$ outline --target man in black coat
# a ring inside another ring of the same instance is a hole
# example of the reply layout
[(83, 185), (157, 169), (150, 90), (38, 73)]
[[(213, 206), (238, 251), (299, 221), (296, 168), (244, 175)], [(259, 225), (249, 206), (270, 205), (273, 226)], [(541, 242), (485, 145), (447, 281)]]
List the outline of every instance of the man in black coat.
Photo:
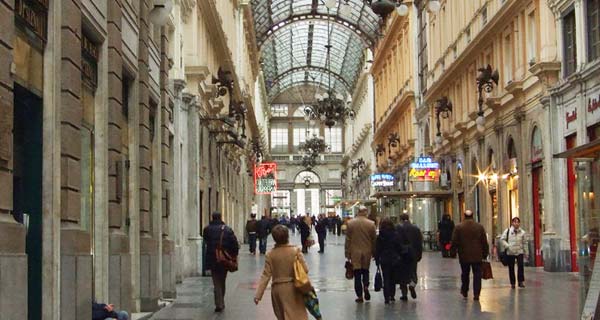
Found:
[(263, 215), (260, 221), (257, 222), (257, 234), (259, 241), (259, 248), (260, 254), (265, 254), (266, 252), (268, 235), (269, 235), (271, 228), (271, 221), (264, 215)]
[(248, 235), (248, 237), (249, 249), (251, 254), (255, 254), (256, 249), (257, 231), (257, 225), (258, 221), (256, 219), (256, 214), (252, 213), (251, 218), (247, 221), (246, 226), (246, 231)]
[(222, 219), (220, 211), (212, 213), (212, 219), (208, 226), (203, 229), (203, 236), (206, 247), (205, 265), (211, 272), (214, 288), (215, 312), (221, 312), (224, 308), (224, 300), (226, 284), (225, 284), (227, 272), (220, 264), (216, 262), (216, 250), (219, 246), (229, 254), (233, 256), (237, 256), (239, 251), (239, 243), (233, 231), (230, 227), (226, 226)]
[(439, 242), (442, 254), (442, 257), (451, 257), (450, 251), (451, 245), (451, 240), (455, 225), (451, 218), (449, 214), (444, 214), (442, 218), (443, 219), (438, 222)]
[(325, 216), (321, 214), (317, 223), (315, 227), (315, 230), (317, 234), (318, 238), (319, 246), (319, 253), (324, 253), (325, 242), (327, 233), (328, 224), (328, 220)]
[(396, 228), (399, 237), (402, 244), (401, 249), (402, 261), (401, 265), (404, 270), (401, 272), (400, 283), (400, 287), (402, 295), (400, 299), (406, 301), (407, 299), (407, 285), (413, 299), (417, 297), (415, 289), (417, 282), (417, 265), (422, 257), (422, 248), (423, 238), (420, 229), (415, 225), (410, 222), (408, 214), (400, 214), (400, 223)]

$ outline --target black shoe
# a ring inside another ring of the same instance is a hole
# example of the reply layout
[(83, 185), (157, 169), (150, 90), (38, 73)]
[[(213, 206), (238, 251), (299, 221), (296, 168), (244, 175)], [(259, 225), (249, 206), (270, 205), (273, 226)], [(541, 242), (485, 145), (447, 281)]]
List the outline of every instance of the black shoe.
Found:
[(511, 284), (511, 288), (514, 289), (515, 289), (515, 285), (513, 284)]
[(218, 313), (222, 312), (224, 309), (224, 307), (216, 307), (214, 311)]
[(362, 297), (360, 297), (354, 300), (356, 301), (354, 302), (359, 303), (363, 303), (364, 301)]
[(390, 297), (390, 301), (394, 302), (395, 301), (395, 297)]
[(475, 301), (479, 301), (479, 296), (474, 296), (473, 300)]
[(384, 301), (385, 304), (390, 304), (390, 300), (389, 299), (385, 299), (385, 303)]
[(523, 283), (519, 283), (518, 287), (519, 286), (521, 288), (525, 288), (524, 284)]
[(367, 301), (369, 301), (371, 297), (369, 292), (367, 288), (365, 288), (364, 291), (364, 299)]
[(409, 290), (411, 294), (411, 297), (414, 299), (418, 298), (417, 297), (416, 290), (415, 292), (415, 287), (411, 286), (409, 286)]
[(402, 296), (401, 295), (400, 300), (405, 301), (409, 300), (408, 299), (408, 297), (406, 296)]
[(461, 295), (465, 298), (469, 297), (468, 296), (468, 292), (466, 291), (461, 290)]

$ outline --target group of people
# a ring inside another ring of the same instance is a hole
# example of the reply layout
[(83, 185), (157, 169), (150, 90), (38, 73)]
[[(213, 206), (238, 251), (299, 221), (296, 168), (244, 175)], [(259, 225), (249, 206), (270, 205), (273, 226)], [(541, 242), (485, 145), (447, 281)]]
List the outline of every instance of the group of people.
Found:
[[(382, 219), (379, 224), (379, 234), (375, 222), (367, 216), (368, 208), (361, 206), (356, 217), (347, 223), (345, 246), (345, 256), (352, 269), (357, 303), (370, 300), (370, 264), (373, 259), (383, 278), (383, 294), (386, 305), (395, 300), (396, 286), (400, 286), (401, 300), (407, 301), (409, 292), (413, 299), (417, 299), (417, 266), (422, 257), (423, 238), (419, 228), (411, 223), (407, 214), (400, 215), (400, 222), (397, 226), (388, 218)], [(267, 234), (271, 234), (276, 246), (266, 253), (264, 269), (260, 278), (254, 299), (257, 304), (261, 301), (268, 284), (272, 283), (271, 296), (274, 313), (278, 319), (308, 319), (302, 292), (298, 291), (294, 284), (295, 275), (294, 266), (298, 260), (307, 274), (308, 268), (303, 255), (307, 249), (305, 244), (314, 224), (317, 233), (327, 233), (326, 218), (322, 216), (315, 222), (307, 215), (297, 220), (303, 244), (302, 249), (289, 244), (289, 228), (283, 224), (269, 226)], [(457, 252), (461, 271), (461, 295), (467, 299), (469, 291), (471, 274), (473, 272), (473, 300), (479, 300), (482, 280), (482, 263), (488, 258), (489, 250), (487, 235), (483, 226), (475, 221), (471, 210), (465, 210), (463, 222), (455, 226), (448, 216), (444, 216), (440, 224), (440, 242), (448, 252), (444, 256)], [(232, 230), (224, 224), (219, 213), (213, 213), (211, 224), (204, 229), (204, 239), (208, 246), (206, 259), (207, 268), (211, 270), (214, 287), (216, 313), (224, 309), (225, 280), (227, 272), (222, 270), (215, 261), (215, 248), (222, 247), (233, 255), (238, 255), (239, 245)], [(514, 217), (510, 226), (500, 237), (500, 242), (508, 257), (509, 277), (513, 289), (518, 281), (518, 287), (524, 287), (523, 261), (527, 251), (527, 239), (525, 231), (520, 228), (520, 218)], [(248, 233), (255, 231), (259, 238), (265, 234), (260, 231), (259, 223), (264, 218), (256, 222), (256, 232), (251, 225), (247, 225)], [(517, 276), (515, 279), (514, 268), (515, 262), (517, 266)], [(321, 244), (321, 251), (325, 248)]]

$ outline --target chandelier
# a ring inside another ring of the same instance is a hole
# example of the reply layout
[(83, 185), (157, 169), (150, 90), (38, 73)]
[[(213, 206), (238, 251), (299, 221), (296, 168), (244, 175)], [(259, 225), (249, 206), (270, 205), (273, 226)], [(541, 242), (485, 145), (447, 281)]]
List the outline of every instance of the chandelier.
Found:
[[(326, 93), (322, 94), (318, 93), (315, 96), (316, 103), (305, 107), (303, 111), (305, 120), (313, 122), (319, 120), (328, 127), (330, 128), (339, 123), (345, 124), (346, 117), (353, 121), (356, 113), (347, 105), (350, 103), (345, 101), (343, 95), (334, 91), (331, 82), (331, 39), (330, 22), (328, 19), (327, 24), (327, 45), (325, 45), (326, 50), (326, 66), (328, 78), (328, 85)], [(329, 1), (326, 2), (328, 16), (329, 14), (329, 10), (335, 6), (335, 0), (333, 4)]]
[(320, 154), (325, 152), (329, 148), (322, 137), (318, 137), (314, 133), (312, 138), (308, 139), (300, 145), (299, 149), (302, 154), (302, 166), (309, 169), (315, 167), (318, 163), (318, 158)]
[[(409, 13), (409, 7), (400, 0), (363, 0), (363, 2), (370, 6), (372, 11), (384, 19), (395, 10), (401, 16), (407, 16)], [(340, 0), (339, 13), (345, 16), (351, 14), (351, 7), (350, 0)], [(432, 12), (438, 12), (441, 8), (441, 4), (439, 0), (428, 0), (428, 9)], [(336, 6), (336, 0), (325, 0), (324, 2), (327, 8), (332, 9)]]

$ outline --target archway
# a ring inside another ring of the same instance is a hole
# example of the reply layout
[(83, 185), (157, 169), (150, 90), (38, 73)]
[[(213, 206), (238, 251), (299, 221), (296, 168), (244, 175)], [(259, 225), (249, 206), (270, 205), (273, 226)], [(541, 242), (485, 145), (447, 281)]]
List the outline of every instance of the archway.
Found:
[(294, 180), (294, 194), (296, 198), (296, 205), (295, 212), (300, 215), (308, 214), (311, 215), (317, 215), (320, 210), (320, 187), (321, 179), (314, 171), (306, 170), (297, 174)]

